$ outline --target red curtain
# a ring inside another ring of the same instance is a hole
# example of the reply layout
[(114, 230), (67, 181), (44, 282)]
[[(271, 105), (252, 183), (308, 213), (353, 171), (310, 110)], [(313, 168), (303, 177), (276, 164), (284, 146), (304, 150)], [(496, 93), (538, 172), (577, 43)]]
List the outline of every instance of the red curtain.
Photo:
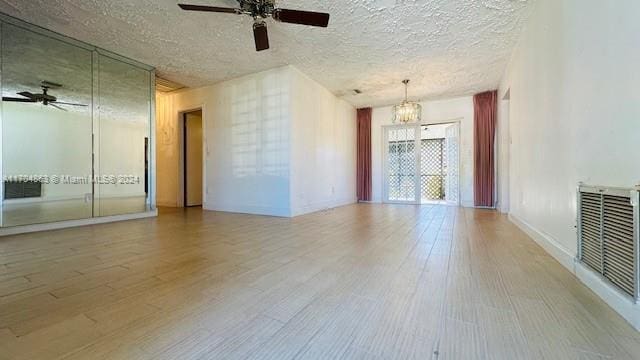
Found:
[(484, 207), (494, 207), (494, 193), (495, 175), (494, 171), (495, 155), (494, 150), (497, 107), (497, 91), (490, 91), (474, 95), (474, 194), (475, 206)]
[(372, 192), (372, 169), (371, 165), (372, 161), (371, 152), (371, 127), (372, 109), (370, 108), (357, 109), (357, 193), (358, 201), (370, 201)]

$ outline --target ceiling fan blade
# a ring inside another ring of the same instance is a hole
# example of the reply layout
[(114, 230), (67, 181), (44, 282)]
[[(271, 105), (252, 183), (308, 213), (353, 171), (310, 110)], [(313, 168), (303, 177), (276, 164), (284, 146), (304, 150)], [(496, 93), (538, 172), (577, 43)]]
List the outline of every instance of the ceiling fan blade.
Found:
[(224, 13), (241, 14), (241, 9), (223, 7), (219, 7), (199, 5), (181, 4), (177, 5), (183, 10), (192, 11), (211, 12)]
[(261, 51), (269, 49), (269, 43), (267, 25), (262, 22), (254, 23), (253, 27), (255, 43), (256, 47), (256, 51)]
[(25, 97), (31, 99), (35, 98), (35, 96), (34, 94), (30, 92), (24, 91), (25, 92), (21, 92), (17, 93), (17, 94)]
[(33, 99), (23, 98), (5, 97), (2, 97), (2, 101), (14, 102), (18, 102), (33, 103), (37, 102), (37, 101)]
[(53, 101), (49, 103), (52, 104), (66, 105), (71, 106), (80, 106), (85, 107), (89, 105), (85, 104), (72, 103), (57, 101)]
[(321, 27), (327, 27), (330, 19), (330, 14), (326, 13), (303, 11), (298, 10), (282, 9), (275, 9), (273, 13), (273, 18), (278, 21), (286, 23), (289, 23), (305, 25)]
[(59, 106), (58, 106), (53, 103), (49, 103), (48, 106), (51, 106), (55, 108), (63, 111), (67, 111), (68, 110), (63, 108)]

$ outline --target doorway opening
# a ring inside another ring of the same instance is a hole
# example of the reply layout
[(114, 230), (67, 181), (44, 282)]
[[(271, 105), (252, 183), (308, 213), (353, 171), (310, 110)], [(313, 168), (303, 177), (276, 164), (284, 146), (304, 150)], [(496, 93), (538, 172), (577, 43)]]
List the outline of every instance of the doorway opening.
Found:
[(181, 190), (183, 207), (202, 207), (203, 201), (203, 132), (202, 109), (182, 113), (182, 173)]
[(384, 136), (384, 142), (385, 156), (384, 201), (390, 203), (423, 204), (429, 203), (459, 205), (459, 122), (422, 125), (405, 125), (385, 127)]

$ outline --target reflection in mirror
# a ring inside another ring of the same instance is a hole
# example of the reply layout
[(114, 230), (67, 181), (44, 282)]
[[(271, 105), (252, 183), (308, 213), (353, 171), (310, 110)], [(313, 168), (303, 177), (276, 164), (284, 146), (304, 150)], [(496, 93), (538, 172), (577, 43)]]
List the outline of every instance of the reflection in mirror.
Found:
[(92, 217), (92, 140), (92, 55), (91, 51), (11, 25), (2, 23), (2, 159), (4, 188), (2, 212), (4, 226), (11, 226), (86, 218)]
[(148, 194), (149, 190), (148, 179), (150, 120), (151, 94), (150, 72), (100, 54), (99, 59), (98, 84), (99, 104), (96, 146), (96, 160), (95, 169), (98, 176), (95, 197), (95, 216), (106, 216), (148, 211)]

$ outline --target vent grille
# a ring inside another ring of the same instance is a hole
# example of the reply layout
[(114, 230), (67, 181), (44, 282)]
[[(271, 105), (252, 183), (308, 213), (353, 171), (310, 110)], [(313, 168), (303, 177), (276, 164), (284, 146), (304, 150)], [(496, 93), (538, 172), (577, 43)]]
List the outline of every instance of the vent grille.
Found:
[(42, 196), (42, 183), (33, 181), (4, 181), (4, 200), (12, 199), (33, 198)]
[(598, 272), (602, 274), (602, 253), (601, 230), (602, 198), (601, 194), (583, 193), (581, 201), (582, 205), (581, 216), (582, 242), (581, 240), (582, 261)]
[(162, 92), (169, 92), (181, 89), (185, 87), (181, 84), (165, 79), (158, 77), (156, 77), (156, 90)]
[(635, 295), (635, 259), (633, 207), (630, 203), (630, 198), (614, 196), (603, 195), (603, 242), (604, 256), (603, 263), (604, 267), (603, 272), (604, 276), (620, 287), (626, 292), (631, 295)]
[(637, 195), (637, 191), (626, 191), (630, 195), (625, 196), (625, 191), (620, 190), (609, 191), (602, 188), (581, 188), (579, 195), (579, 238), (580, 260), (627, 294), (638, 299), (638, 240), (637, 227), (638, 215), (637, 210), (632, 203), (632, 197)]

